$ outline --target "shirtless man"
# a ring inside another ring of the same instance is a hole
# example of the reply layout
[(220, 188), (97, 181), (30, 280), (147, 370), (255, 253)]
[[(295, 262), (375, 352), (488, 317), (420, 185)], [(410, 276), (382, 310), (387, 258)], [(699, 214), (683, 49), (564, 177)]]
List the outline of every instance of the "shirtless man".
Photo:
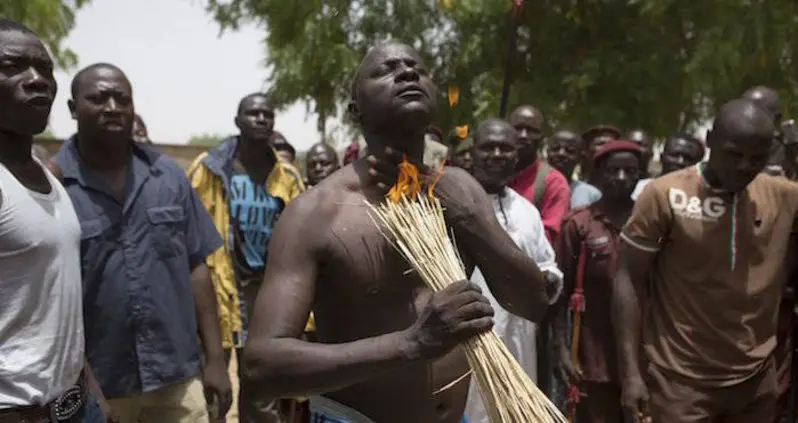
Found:
[[(437, 95), (435, 85), (417, 53), (406, 45), (388, 44), (373, 48), (364, 58), (355, 77), (350, 110), (362, 127), (370, 154), (330, 176), (325, 182), (290, 203), (276, 229), (264, 279), (257, 301), (244, 356), (245, 375), (244, 388), (264, 399), (302, 395), (324, 395), (310, 398), (312, 412), (340, 422), (421, 423), (456, 423), (462, 419), (468, 388), (468, 365), (459, 343), (492, 327), (492, 311), (488, 301), (471, 282), (459, 281), (440, 293), (432, 293), (373, 224), (364, 201), (379, 202), (396, 180), (400, 151), (416, 164), (422, 162), (425, 130), (434, 117)], [(518, 248), (497, 221), (486, 193), (473, 178), (458, 168), (446, 167), (434, 191), (445, 205), (447, 221), (454, 229), (469, 276), (475, 265), (480, 268), (494, 297), (509, 312), (534, 321), (539, 320), (548, 306), (544, 278), (535, 263)], [(319, 344), (299, 341), (311, 308), (315, 312)], [(419, 168), (426, 178), (433, 174), (427, 168)]]

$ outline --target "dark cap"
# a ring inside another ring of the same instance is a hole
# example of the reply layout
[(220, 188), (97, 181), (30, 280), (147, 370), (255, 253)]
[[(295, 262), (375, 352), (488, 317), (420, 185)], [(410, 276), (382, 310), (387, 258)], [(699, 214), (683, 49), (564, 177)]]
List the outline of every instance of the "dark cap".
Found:
[(621, 135), (619, 129), (611, 125), (600, 124), (590, 128), (582, 134), (582, 138), (588, 143), (594, 138), (601, 135), (609, 135), (616, 139), (620, 138)]

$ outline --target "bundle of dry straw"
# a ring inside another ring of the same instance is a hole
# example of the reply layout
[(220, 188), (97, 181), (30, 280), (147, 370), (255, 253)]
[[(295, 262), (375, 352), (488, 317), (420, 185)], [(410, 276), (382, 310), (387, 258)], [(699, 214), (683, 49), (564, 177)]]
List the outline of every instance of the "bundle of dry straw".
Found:
[[(448, 233), (440, 201), (432, 195), (433, 181), (426, 196), (421, 191), (416, 168), (405, 161), (400, 166), (399, 180), (388, 195), (387, 201), (376, 206), (369, 203), (374, 221), (392, 243), (420, 275), (425, 283), (435, 291), (440, 291), (453, 282), (467, 278), (458, 252)], [(488, 414), (492, 423), (563, 423), (567, 421), (557, 408), (529, 378), (495, 333), (491, 331), (466, 341), (465, 349), (468, 361), (475, 375), (478, 387)]]

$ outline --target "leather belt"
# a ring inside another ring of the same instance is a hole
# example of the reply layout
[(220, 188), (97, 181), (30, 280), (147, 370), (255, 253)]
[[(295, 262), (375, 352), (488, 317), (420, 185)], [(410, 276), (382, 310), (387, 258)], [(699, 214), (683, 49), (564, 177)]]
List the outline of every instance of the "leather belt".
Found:
[(14, 407), (0, 410), (0, 423), (39, 423), (66, 422), (73, 417), (76, 416), (86, 403), (87, 397), (87, 384), (85, 375), (81, 374), (80, 378), (76, 384), (65, 391), (49, 404), (41, 406), (37, 405), (33, 406)]
[(0, 410), (0, 423), (48, 423), (52, 422), (50, 410), (46, 407), (40, 407), (32, 406), (30, 407), (22, 407)]

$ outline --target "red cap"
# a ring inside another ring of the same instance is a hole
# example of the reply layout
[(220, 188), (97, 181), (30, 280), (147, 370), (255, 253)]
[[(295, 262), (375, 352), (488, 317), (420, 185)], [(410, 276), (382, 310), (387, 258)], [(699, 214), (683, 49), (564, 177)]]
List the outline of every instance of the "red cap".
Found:
[(640, 145), (632, 141), (624, 140), (612, 140), (600, 147), (595, 153), (593, 159), (594, 164), (598, 164), (599, 161), (611, 154), (617, 152), (631, 152), (639, 157), (641, 154), (641, 150)]

